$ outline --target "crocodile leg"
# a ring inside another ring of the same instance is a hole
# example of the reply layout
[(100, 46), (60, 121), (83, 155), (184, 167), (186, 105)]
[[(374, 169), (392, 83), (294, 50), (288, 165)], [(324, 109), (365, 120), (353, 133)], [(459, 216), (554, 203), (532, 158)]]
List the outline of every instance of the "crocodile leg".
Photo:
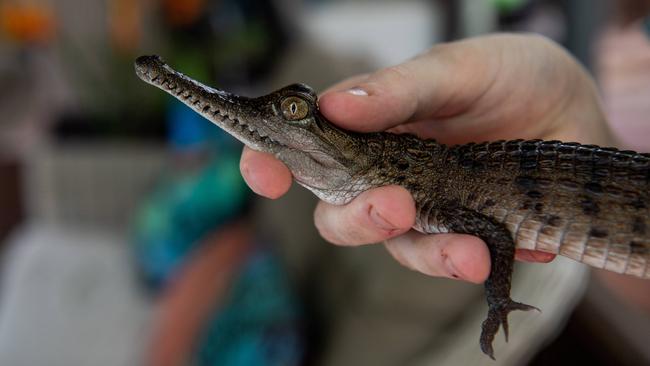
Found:
[(513, 301), (510, 296), (511, 283), (514, 260), (515, 245), (510, 234), (503, 225), (498, 225), (495, 231), (490, 230), (475, 234), (483, 239), (488, 246), (491, 258), (491, 272), (485, 283), (486, 296), (489, 308), (487, 317), (482, 324), (482, 330), (480, 338), (480, 346), (483, 352), (494, 360), (492, 342), (501, 324), (507, 342), (508, 338), (508, 314), (514, 310), (540, 310), (533, 306)]
[(485, 283), (486, 297), (488, 305), (488, 315), (482, 325), (482, 330), (480, 338), (480, 347), (485, 354), (494, 359), (492, 342), (501, 325), (507, 342), (508, 338), (508, 314), (514, 310), (540, 310), (533, 306), (517, 302), (511, 299), (510, 294), (515, 252), (515, 244), (511, 234), (504, 225), (488, 217), (474, 211), (453, 205), (438, 211), (439, 218), (449, 230), (453, 232), (470, 234), (480, 237), (488, 246), (491, 259), (491, 272)]

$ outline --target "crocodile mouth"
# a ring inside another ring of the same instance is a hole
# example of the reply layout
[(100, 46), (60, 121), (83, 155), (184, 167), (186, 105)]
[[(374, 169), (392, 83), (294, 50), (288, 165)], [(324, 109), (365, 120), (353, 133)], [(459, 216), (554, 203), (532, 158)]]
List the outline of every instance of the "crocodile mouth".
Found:
[(224, 130), (245, 144), (257, 150), (273, 153), (279, 149), (290, 147), (278, 141), (246, 121), (246, 117), (232, 111), (234, 108), (241, 109), (251, 100), (249, 98), (241, 97), (204, 85), (172, 69), (159, 56), (140, 56), (135, 63), (135, 68), (137, 76), (144, 81), (157, 87), (175, 97), (198, 113)]

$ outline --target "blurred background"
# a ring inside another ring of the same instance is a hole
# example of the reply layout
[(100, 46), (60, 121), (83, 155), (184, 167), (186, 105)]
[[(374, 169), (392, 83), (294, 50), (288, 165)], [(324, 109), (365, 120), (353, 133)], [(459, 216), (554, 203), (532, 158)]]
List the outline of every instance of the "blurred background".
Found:
[(426, 277), (398, 266), (379, 245), (353, 249), (332, 247), (317, 236), (311, 217), (316, 198), (301, 188), (293, 188), (286, 197), (274, 202), (253, 196), (238, 174), (240, 144), (166, 95), (136, 79), (132, 61), (141, 54), (159, 54), (175, 68), (210, 85), (252, 97), (294, 82), (305, 82), (320, 91), (343, 78), (401, 62), (435, 44), (496, 31), (540, 32), (563, 45), (597, 78), (609, 118), (624, 147), (650, 151), (650, 22), (648, 1), (582, 0), (562, 1), (540, 0), (380, 0), (0, 0), (0, 365), (457, 365), (461, 364), (554, 365), (635, 365), (650, 364), (650, 292), (647, 283), (591, 271), (561, 258), (548, 265), (521, 265), (516, 269), (513, 296), (544, 309), (541, 314), (512, 314), (511, 339), (507, 347), (498, 333), (495, 364), (480, 353), (477, 342), (485, 309), (482, 287)]

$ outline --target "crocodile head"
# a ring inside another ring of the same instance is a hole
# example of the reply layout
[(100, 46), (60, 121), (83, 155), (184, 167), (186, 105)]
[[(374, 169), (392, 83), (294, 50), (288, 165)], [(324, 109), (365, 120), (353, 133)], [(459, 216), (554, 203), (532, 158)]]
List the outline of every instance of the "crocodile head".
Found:
[(135, 62), (136, 73), (142, 80), (167, 92), (254, 150), (271, 153), (287, 165), (297, 182), (314, 192), (319, 198), (334, 204), (346, 203), (367, 187), (368, 183), (359, 180), (362, 171), (372, 166), (378, 152), (372, 150), (366, 136), (339, 129), (326, 120), (319, 112), (316, 93), (308, 86), (301, 84), (293, 84), (264, 96), (253, 98), (244, 97), (206, 86), (172, 69), (157, 56), (141, 56)]

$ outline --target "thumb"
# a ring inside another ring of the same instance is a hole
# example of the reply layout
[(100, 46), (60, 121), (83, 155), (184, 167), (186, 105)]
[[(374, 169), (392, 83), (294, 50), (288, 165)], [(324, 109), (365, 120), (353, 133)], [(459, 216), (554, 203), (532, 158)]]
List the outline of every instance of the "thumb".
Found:
[(489, 89), (493, 83), (499, 68), (499, 58), (486, 54), (494, 50), (484, 48), (476, 38), (469, 40), (435, 46), (427, 52), (401, 64), (383, 69), (369, 75), (351, 79), (334, 86), (322, 96), (319, 103), (321, 111), (328, 119), (342, 128), (363, 132), (382, 131), (407, 122), (430, 118), (441, 118), (453, 116), (464, 112)]

